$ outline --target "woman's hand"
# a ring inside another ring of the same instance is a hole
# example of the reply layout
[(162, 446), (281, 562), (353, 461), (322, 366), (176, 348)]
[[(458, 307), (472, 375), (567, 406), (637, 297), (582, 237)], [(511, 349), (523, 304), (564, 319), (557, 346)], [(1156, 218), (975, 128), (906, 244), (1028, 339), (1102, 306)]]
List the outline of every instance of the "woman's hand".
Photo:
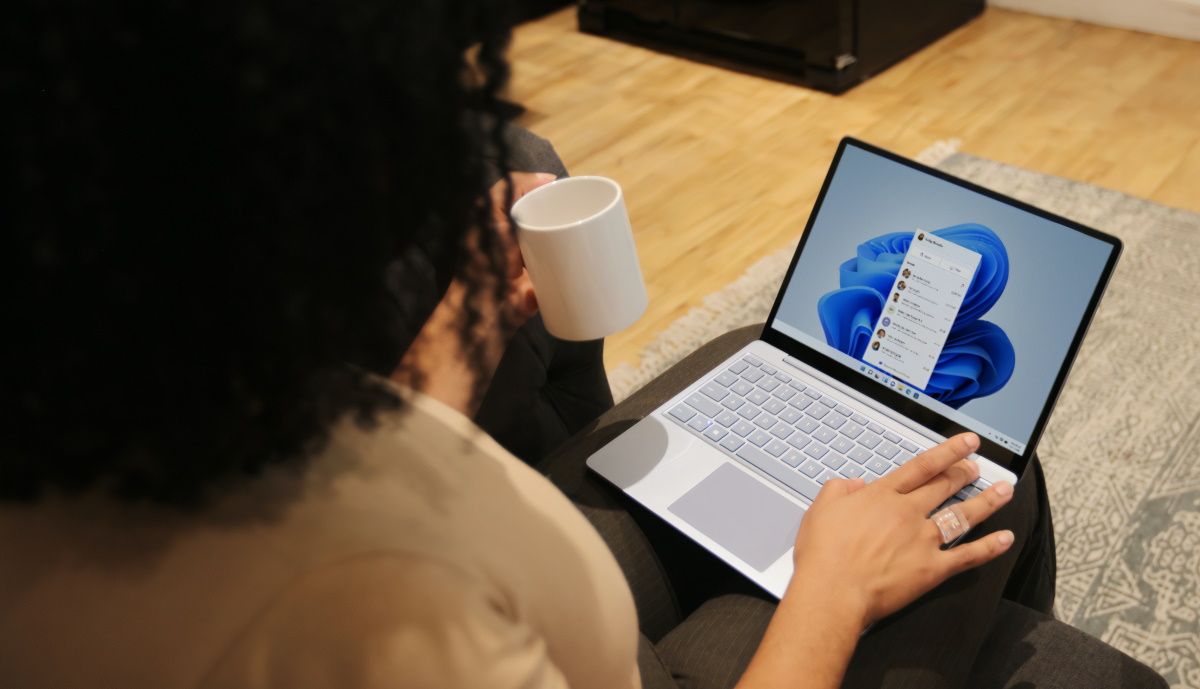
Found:
[[(467, 238), (467, 272), (473, 277), (472, 284), (458, 278), (453, 281), (392, 374), (394, 380), (425, 393), (471, 417), (480, 403), (481, 393), (490, 381), (510, 339), (517, 329), (537, 312), (537, 301), (514, 234), (508, 220), (508, 191), (506, 181), (502, 179), (489, 190), (493, 215), (490, 227), (474, 229), (474, 233), (491, 232), (506, 260), (503, 266), (496, 266), (491, 254), (480, 251), (479, 233)], [(511, 173), (514, 200), (556, 178), (551, 173)], [(501, 280), (505, 289), (495, 290)]]
[[(834, 689), (841, 685), (846, 666), (862, 631), (868, 625), (897, 610), (955, 574), (990, 561), (1007, 550), (1014, 540), (1011, 531), (1000, 531), (944, 551), (940, 532), (927, 515), (979, 475), (976, 463), (966, 459), (979, 446), (979, 438), (969, 432), (950, 439), (868, 486), (861, 479), (828, 481), (802, 520), (794, 548), (795, 573), (758, 649), (739, 685), (739, 689), (802, 687), (806, 689)], [(998, 482), (981, 494), (957, 505), (972, 526), (979, 524), (1012, 498), (1012, 485)]]
[[(829, 480), (804, 518), (796, 538), (794, 586), (817, 589), (846, 606), (847, 613), (858, 617), (859, 630), (902, 607), (955, 574), (986, 563), (1006, 551), (1014, 541), (1011, 531), (1001, 531), (944, 551), (940, 532), (927, 515), (979, 475), (978, 465), (966, 458), (979, 447), (979, 438), (971, 432), (954, 437), (920, 455), (876, 482), (865, 486), (862, 480)], [(1011, 499), (1013, 487), (1003, 481), (957, 506), (971, 525), (978, 525)]]
[[(494, 230), (499, 234), (508, 258), (506, 275), (509, 285), (505, 306), (509, 312), (507, 320), (511, 325), (520, 326), (537, 312), (537, 301), (533, 286), (526, 268), (514, 233), (509, 222), (509, 212), (512, 208), (508, 204), (506, 180), (501, 179), (489, 190), (493, 212)], [(513, 172), (511, 176), (513, 187), (511, 202), (515, 203), (520, 198), (531, 191), (556, 179), (555, 175), (548, 173)]]

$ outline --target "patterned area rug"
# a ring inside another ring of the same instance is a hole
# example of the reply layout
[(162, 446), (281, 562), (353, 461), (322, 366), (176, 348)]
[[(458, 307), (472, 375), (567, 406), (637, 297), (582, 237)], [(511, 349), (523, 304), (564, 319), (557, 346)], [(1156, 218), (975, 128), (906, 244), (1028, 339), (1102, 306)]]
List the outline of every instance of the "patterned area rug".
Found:
[[(1059, 573), (1056, 615), (1156, 668), (1174, 688), (1200, 689), (1200, 384), (1200, 214), (1164, 207), (1135, 197), (954, 152), (957, 142), (942, 142), (918, 156), (938, 168), (1120, 237), (1125, 243), (1124, 254), (1039, 447), (1054, 512)], [(610, 373), (616, 397), (623, 397), (709, 339), (735, 327), (764, 321), (793, 252), (789, 247), (754, 264), (747, 273), (675, 323), (643, 350), (639, 367), (621, 366)]]

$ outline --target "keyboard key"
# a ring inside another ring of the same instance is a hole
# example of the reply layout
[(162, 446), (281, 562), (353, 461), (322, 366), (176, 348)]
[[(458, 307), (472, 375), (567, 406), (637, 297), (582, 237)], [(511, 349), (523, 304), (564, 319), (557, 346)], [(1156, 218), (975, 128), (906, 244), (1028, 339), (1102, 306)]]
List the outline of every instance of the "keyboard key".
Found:
[(795, 425), (802, 432), (810, 434), (820, 426), (818, 422), (806, 416), (798, 421)]
[(882, 475), (888, 471), (891, 467), (889, 463), (877, 457), (869, 461), (865, 466), (877, 475)]
[(852, 439), (856, 438), (862, 433), (864, 429), (852, 421), (844, 425), (840, 430), (842, 434)]
[(770, 414), (765, 413), (758, 416), (754, 421), (755, 425), (765, 430), (768, 430), (778, 423), (778, 420)]
[(758, 381), (757, 386), (763, 390), (770, 392), (781, 386), (780, 382), (772, 378), (767, 378), (765, 377)]
[(837, 433), (826, 427), (821, 427), (811, 433), (814, 438), (824, 443), (829, 443), (837, 437)]
[(778, 372), (775, 368), (767, 364), (763, 364), (760, 368), (766, 374), (772, 376)]
[(822, 396), (819, 400), (822, 404), (831, 409), (837, 406), (837, 402), (833, 398), (826, 396)]
[(789, 386), (799, 392), (803, 392), (806, 390), (807, 386), (797, 381), (793, 381), (788, 383)]
[(698, 432), (703, 432), (712, 424), (711, 420), (701, 415), (695, 415), (687, 425)]
[(755, 389), (745, 396), (747, 400), (756, 405), (761, 405), (769, 399), (767, 393), (761, 390)]
[(814, 500), (819, 492), (820, 487), (810, 479), (795, 471), (782, 462), (769, 456), (752, 446), (744, 445), (736, 452), (736, 456), (755, 466), (801, 495), (810, 501)]
[(813, 404), (812, 400), (806, 397), (799, 395), (789, 401), (790, 405), (800, 410), (804, 410)]
[(720, 405), (710, 399), (698, 394), (694, 393), (684, 400), (691, 406), (707, 416), (711, 418), (716, 416), (720, 413), (721, 409)]
[(814, 480), (819, 484), (823, 485), (829, 480), (838, 478), (837, 474), (831, 470), (826, 469)]
[(778, 439), (772, 439), (764, 446), (763, 450), (772, 456), (778, 458), (780, 457), (789, 449), (786, 443)]
[(749, 404), (746, 404), (737, 411), (738, 415), (748, 420), (752, 420), (761, 413), (760, 409)]
[(881, 441), (881, 438), (873, 433), (867, 432), (862, 435), (857, 439), (858, 443), (870, 449), (874, 449)]
[(849, 408), (843, 405), (838, 405), (834, 408), (836, 412), (846, 417), (850, 416), (852, 412)]
[(731, 431), (738, 436), (743, 438), (755, 430), (754, 426), (748, 422), (743, 420), (740, 420), (731, 427)]
[(764, 410), (773, 414), (778, 414), (787, 407), (785, 403), (777, 399), (772, 398), (764, 402), (761, 406)]
[(797, 467), (806, 459), (797, 449), (789, 448), (788, 450), (780, 459), (790, 466)]
[(786, 423), (794, 425), (803, 415), (800, 411), (788, 406), (783, 411), (779, 413), (779, 418)]
[(735, 395), (731, 395), (722, 401), (722, 406), (735, 411), (745, 404), (745, 400)]
[(899, 443), (901, 439), (900, 436), (890, 431), (886, 431), (882, 434), (885, 439), (892, 443), (897, 444)]
[(778, 423), (770, 429), (771, 434), (779, 438), (785, 439), (792, 435), (796, 431), (786, 423)]
[(828, 448), (816, 442), (812, 442), (804, 449), (804, 453), (815, 459), (819, 459), (828, 453)]
[(821, 396), (820, 392), (810, 388), (808, 388), (803, 390), (804, 394), (810, 398), (814, 400), (818, 400)]
[(899, 466), (904, 464), (913, 459), (915, 455), (906, 452), (902, 452), (892, 459), (893, 463)]
[(754, 367), (758, 367), (762, 365), (762, 361), (756, 357), (752, 355), (746, 355), (743, 357), (743, 361)]
[(781, 372), (779, 372), (774, 374), (774, 378), (778, 380), (782, 383), (791, 383), (791, 377)]
[(875, 450), (876, 453), (888, 459), (895, 457), (899, 451), (899, 447), (888, 442), (884, 442), (878, 446)]
[(839, 470), (839, 474), (846, 478), (858, 478), (862, 476), (865, 470), (857, 464), (852, 463), (848, 463)]
[(876, 434), (880, 434), (880, 435), (884, 432), (884, 428), (872, 422), (867, 424), (867, 429)]
[(802, 449), (811, 442), (811, 439), (802, 433), (795, 433), (786, 440), (790, 445), (799, 450)]
[(729, 433), (720, 443), (721, 447), (731, 452), (735, 452), (740, 447), (744, 444), (744, 440), (732, 433)]
[(721, 441), (729, 432), (727, 429), (715, 424), (713, 424), (708, 430), (704, 432), (704, 436), (714, 441)]
[(861, 415), (857, 414), (852, 414), (850, 419), (860, 426), (865, 426), (870, 422), (867, 418)]
[(767, 432), (760, 429), (756, 429), (747, 437), (747, 441), (757, 447), (761, 447), (771, 440), (771, 436)]
[(847, 460), (842, 456), (834, 452), (830, 452), (824, 456), (824, 457), (821, 461), (824, 465), (835, 471), (847, 463)]
[(836, 413), (836, 410), (835, 413), (829, 414), (823, 419), (823, 423), (827, 426), (834, 429), (838, 429), (847, 422), (846, 418)]
[(843, 454), (850, 452), (856, 446), (853, 442), (843, 436), (839, 436), (830, 443), (831, 448)]
[(754, 389), (752, 385), (744, 381), (738, 381), (730, 388), (733, 392), (743, 397), (750, 393)]
[(815, 478), (825, 469), (818, 461), (809, 459), (803, 465), (798, 468), (800, 472), (811, 478)]
[(786, 402), (796, 395), (796, 391), (786, 386), (781, 386), (773, 391), (772, 395), (777, 398)]
[(760, 370), (753, 368), (743, 371), (739, 376), (750, 383), (755, 383), (765, 376)]
[(873, 458), (873, 454), (868, 450), (862, 447), (856, 446), (847, 453), (848, 457), (859, 464), (864, 464)]
[(730, 371), (724, 371), (715, 378), (714, 380), (722, 386), (727, 388), (735, 384), (739, 379), (737, 375)]
[(748, 364), (742, 361), (738, 361), (731, 364), (728, 370), (735, 374), (739, 374), (748, 368)]
[(706, 396), (715, 401), (720, 401), (730, 394), (729, 390), (728, 390), (714, 382), (710, 382), (701, 388), (701, 392)]
[(983, 491), (974, 484), (968, 484), (963, 490), (969, 497), (973, 497), (979, 495)]
[(696, 415), (696, 411), (685, 404), (680, 404), (670, 410), (669, 414), (680, 421), (685, 423)]
[(727, 410), (721, 412), (715, 419), (716, 423), (725, 428), (731, 427), (738, 419), (737, 415)]
[(902, 439), (899, 444), (902, 448), (908, 452), (916, 454), (918, 451), (918, 446), (906, 440)]
[(818, 420), (822, 419), (830, 412), (829, 408), (819, 405), (814, 405), (806, 410), (806, 414)]

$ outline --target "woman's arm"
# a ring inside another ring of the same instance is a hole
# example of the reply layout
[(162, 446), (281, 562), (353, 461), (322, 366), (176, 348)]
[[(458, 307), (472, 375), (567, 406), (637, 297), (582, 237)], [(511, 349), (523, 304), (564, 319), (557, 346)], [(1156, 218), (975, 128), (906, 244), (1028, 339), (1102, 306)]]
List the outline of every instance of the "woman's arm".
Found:
[[(978, 437), (969, 432), (950, 439), (869, 486), (858, 480), (828, 482), (802, 521), (794, 549), (795, 574), (741, 683), (739, 689), (769, 689), (778, 688), (837, 689), (861, 632), (871, 624), (896, 611), (955, 574), (988, 562), (1006, 551), (1014, 539), (1011, 531), (999, 531), (943, 552), (941, 534), (927, 515), (978, 476), (978, 466), (966, 458), (980, 446)], [(1012, 485), (1001, 482), (957, 507), (970, 524), (979, 524), (1011, 499)]]

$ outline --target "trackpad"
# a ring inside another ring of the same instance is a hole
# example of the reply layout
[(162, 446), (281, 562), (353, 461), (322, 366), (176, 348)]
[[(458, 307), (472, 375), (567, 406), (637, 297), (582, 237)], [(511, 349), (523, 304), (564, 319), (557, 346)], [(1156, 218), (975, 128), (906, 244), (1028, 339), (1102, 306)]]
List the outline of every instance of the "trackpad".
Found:
[(781, 496), (733, 465), (724, 464), (669, 506), (669, 510), (759, 571), (765, 570), (793, 545), (804, 508)]

